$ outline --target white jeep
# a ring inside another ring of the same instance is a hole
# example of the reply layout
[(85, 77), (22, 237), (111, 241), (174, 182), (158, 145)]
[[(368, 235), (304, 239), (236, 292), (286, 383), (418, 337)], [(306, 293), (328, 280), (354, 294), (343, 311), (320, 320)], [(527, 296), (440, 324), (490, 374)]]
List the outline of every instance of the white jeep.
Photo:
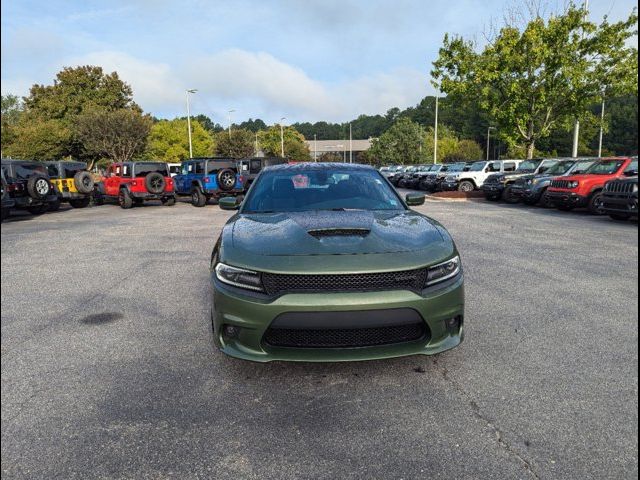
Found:
[(495, 160), (493, 161), (479, 161), (472, 164), (468, 171), (454, 173), (447, 175), (442, 183), (442, 190), (456, 190), (464, 192), (470, 192), (481, 188), (487, 178), (493, 174), (514, 172), (523, 160)]

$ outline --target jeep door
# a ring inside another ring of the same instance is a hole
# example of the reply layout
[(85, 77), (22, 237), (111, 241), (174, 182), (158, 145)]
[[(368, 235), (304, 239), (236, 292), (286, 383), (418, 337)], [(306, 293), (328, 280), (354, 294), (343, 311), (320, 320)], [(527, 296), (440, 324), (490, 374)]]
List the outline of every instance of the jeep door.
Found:
[(119, 164), (108, 166), (106, 178), (104, 180), (104, 184), (105, 194), (109, 196), (117, 196), (119, 192), (120, 182), (120, 176), (122, 172), (122, 166)]
[(189, 171), (189, 166), (192, 162), (186, 161), (182, 163), (180, 173), (173, 177), (174, 185), (176, 192), (182, 194), (190, 192), (190, 187), (188, 187), (189, 183), (188, 179)]

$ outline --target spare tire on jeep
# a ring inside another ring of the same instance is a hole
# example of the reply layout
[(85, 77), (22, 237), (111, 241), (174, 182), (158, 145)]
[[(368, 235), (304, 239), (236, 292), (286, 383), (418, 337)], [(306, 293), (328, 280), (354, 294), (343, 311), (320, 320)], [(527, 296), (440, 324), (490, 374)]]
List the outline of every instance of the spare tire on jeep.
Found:
[(155, 172), (151, 172), (145, 176), (145, 185), (148, 192), (154, 194), (159, 194), (164, 192), (166, 186), (166, 182), (162, 174)]
[(231, 169), (226, 168), (221, 170), (217, 174), (217, 182), (220, 189), (224, 191), (229, 191), (233, 189), (236, 183), (236, 173)]
[(48, 179), (43, 175), (39, 174), (35, 174), (28, 179), (27, 184), (27, 191), (30, 196), (35, 199), (41, 200), (46, 199), (51, 192), (52, 187)]
[(78, 171), (74, 177), (74, 181), (76, 188), (79, 193), (89, 194), (93, 191), (95, 183), (92, 175), (87, 171)]

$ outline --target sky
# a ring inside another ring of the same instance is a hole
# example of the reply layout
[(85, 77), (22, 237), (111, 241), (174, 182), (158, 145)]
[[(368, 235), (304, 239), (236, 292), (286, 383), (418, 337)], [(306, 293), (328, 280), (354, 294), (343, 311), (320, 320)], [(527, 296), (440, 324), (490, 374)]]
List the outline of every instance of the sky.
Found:
[[(109, 72), (115, 71), (134, 88), (134, 99), (146, 111), (162, 119), (185, 115), (185, 89), (198, 89), (191, 97), (191, 113), (207, 115), (221, 125), (228, 125), (228, 111), (233, 109), (232, 122), (261, 117), (266, 123), (308, 121), (347, 121), (361, 114), (385, 113), (391, 107), (405, 108), (417, 104), (424, 96), (435, 93), (428, 76), (445, 33), (449, 32), (482, 41), (491, 24), (497, 24), (516, 0), (191, 0), (108, 0), (1, 0), (1, 94), (26, 95), (32, 83), (51, 84), (62, 66), (99, 65)], [(598, 22), (605, 14), (615, 21), (626, 17), (638, 3), (632, 0), (590, 0), (590, 18)]]

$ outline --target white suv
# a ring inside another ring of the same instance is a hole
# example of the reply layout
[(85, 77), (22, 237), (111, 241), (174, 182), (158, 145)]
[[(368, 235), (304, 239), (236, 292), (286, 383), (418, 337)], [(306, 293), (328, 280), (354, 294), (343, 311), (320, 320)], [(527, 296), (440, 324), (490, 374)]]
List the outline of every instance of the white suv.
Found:
[(498, 161), (479, 161), (472, 164), (468, 171), (454, 173), (447, 175), (442, 183), (442, 189), (446, 191), (449, 190), (458, 190), (464, 192), (470, 192), (481, 188), (487, 178), (493, 174), (514, 172), (523, 160), (500, 160)]

